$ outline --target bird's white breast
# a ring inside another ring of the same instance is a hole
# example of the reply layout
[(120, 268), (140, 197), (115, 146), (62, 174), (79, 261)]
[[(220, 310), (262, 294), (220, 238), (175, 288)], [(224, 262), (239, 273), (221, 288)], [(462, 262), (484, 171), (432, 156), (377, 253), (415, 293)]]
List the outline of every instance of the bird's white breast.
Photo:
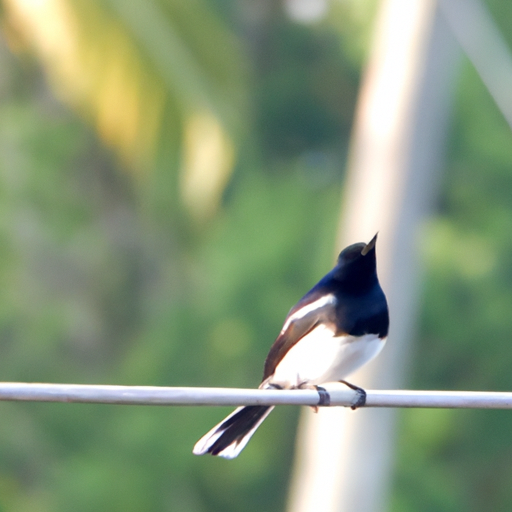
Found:
[(277, 366), (270, 382), (286, 388), (292, 388), (309, 384), (318, 385), (328, 382), (335, 382), (343, 379), (376, 356), (384, 346), (385, 339), (381, 339), (375, 334), (368, 334), (360, 337), (356, 337), (348, 335), (335, 337), (333, 331), (324, 325), (319, 325), (295, 344), (286, 354)]

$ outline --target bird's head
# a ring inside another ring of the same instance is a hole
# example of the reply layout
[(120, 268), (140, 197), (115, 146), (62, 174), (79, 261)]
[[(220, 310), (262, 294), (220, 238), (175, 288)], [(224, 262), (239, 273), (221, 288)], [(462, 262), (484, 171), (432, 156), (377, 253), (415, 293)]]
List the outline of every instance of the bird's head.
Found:
[(376, 279), (376, 256), (375, 249), (377, 238), (377, 233), (368, 244), (362, 243), (356, 243), (345, 248), (339, 255), (337, 265), (335, 269), (335, 276), (338, 280), (352, 282), (356, 285), (358, 284), (363, 285), (365, 281)]

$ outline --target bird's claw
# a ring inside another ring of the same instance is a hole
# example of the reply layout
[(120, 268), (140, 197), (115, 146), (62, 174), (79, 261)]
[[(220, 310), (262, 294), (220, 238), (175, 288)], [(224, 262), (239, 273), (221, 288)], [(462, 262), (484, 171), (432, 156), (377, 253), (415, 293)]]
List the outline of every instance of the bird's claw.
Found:
[(354, 390), (357, 392), (358, 396), (356, 401), (351, 406), (352, 411), (357, 409), (357, 408), (365, 406), (366, 402), (367, 394), (365, 390), (361, 388), (358, 388)]
[(348, 387), (353, 390), (358, 394), (357, 398), (351, 406), (352, 411), (353, 410), (357, 410), (355, 409), (365, 406), (366, 402), (367, 395), (366, 391), (362, 388), (348, 382), (344, 380), (339, 381), (344, 384)]
[(330, 406), (330, 396), (326, 389), (322, 387), (318, 386), (314, 386), (317, 391), (319, 395), (319, 400), (317, 406)]

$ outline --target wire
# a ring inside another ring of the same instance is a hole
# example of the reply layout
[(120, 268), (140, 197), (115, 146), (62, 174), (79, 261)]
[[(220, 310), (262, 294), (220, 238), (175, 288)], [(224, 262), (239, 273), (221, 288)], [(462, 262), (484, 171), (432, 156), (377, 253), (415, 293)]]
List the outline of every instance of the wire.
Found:
[[(255, 405), (297, 405), (316, 406), (320, 400), (317, 390), (274, 390), (215, 388), (91, 385), (31, 383), (0, 382), (0, 401), (26, 401), (113, 404), (130, 405), (193, 405), (226, 406)], [(512, 392), (431, 391), (393, 390), (367, 390), (366, 407), (464, 408), (501, 409), (512, 409)], [(355, 391), (334, 385), (325, 387), (330, 395), (330, 406), (351, 406), (359, 396)]]

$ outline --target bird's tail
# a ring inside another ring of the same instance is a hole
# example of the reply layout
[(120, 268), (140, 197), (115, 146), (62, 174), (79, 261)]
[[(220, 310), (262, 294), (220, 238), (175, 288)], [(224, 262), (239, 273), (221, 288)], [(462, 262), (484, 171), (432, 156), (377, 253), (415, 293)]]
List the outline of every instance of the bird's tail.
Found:
[(254, 433), (274, 407), (272, 406), (244, 406), (238, 408), (201, 438), (194, 446), (193, 453), (197, 455), (202, 455), (208, 453), (230, 459), (237, 457), (246, 445)]

